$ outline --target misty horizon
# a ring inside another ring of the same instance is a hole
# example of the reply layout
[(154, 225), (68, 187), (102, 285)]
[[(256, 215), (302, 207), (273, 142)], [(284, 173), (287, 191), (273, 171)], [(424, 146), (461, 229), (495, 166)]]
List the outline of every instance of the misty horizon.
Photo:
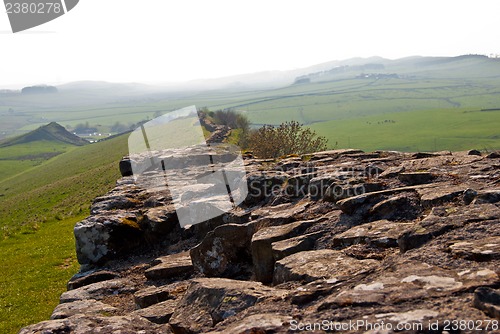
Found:
[[(18, 91), (25, 87), (34, 86), (55, 86), (59, 88), (68, 89), (63, 86), (69, 86), (77, 84), (87, 85), (112, 84), (139, 86), (147, 91), (148, 88), (155, 90), (164, 88), (169, 89), (183, 89), (185, 85), (195, 84), (200, 84), (209, 88), (210, 83), (203, 84), (204, 82), (217, 81), (227, 79), (236, 80), (240, 78), (244, 80), (251, 76), (265, 74), (269, 75), (289, 73), (296, 76), (307, 74), (307, 70), (313, 70), (317, 67), (325, 66), (325, 71), (329, 65), (332, 69), (337, 66), (342, 66), (353, 61), (363, 63), (367, 61), (393, 61), (422, 58), (456, 58), (466, 56), (481, 56), (493, 59), (500, 58), (500, 54), (489, 54), (472, 53), (468, 54), (462, 54), (451, 56), (441, 56), (437, 55), (433, 56), (413, 55), (406, 56), (399, 58), (388, 58), (379, 56), (361, 57), (355, 57), (344, 59), (338, 59), (315, 64), (311, 64), (305, 67), (285, 69), (264, 69), (253, 72), (244, 72), (227, 75), (208, 77), (201, 77), (183, 80), (173, 81), (123, 81), (101, 80), (94, 80), (90, 78), (83, 78), (79, 80), (60, 82), (33, 82), (20, 84), (0, 86), (0, 90), (7, 90)], [(195, 89), (201, 88), (196, 85)]]

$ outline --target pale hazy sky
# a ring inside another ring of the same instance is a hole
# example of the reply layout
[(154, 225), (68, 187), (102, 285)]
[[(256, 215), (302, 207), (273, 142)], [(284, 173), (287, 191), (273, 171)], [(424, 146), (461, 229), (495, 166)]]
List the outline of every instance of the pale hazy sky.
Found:
[(228, 0), (81, 0), (79, 4), (67, 14), (48, 23), (17, 34), (11, 33), (7, 15), (3, 9), (0, 13), (0, 88), (43, 83), (51, 84), (80, 80), (103, 80), (117, 82), (167, 82), (216, 77), (267, 70), (284, 70), (304, 67), (327, 61), (357, 57), (380, 56), (393, 59), (413, 55), (436, 56), (452, 56), (471, 53), (489, 54), (500, 53), (500, 0), (332, 0), (328, 1), (258, 0), (246, 1)]

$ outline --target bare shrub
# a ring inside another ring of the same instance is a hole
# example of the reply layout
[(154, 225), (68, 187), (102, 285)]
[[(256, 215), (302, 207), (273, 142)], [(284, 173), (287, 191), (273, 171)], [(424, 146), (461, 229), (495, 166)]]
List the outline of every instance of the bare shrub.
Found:
[(277, 127), (266, 125), (258, 129), (251, 132), (248, 138), (248, 148), (257, 156), (263, 158), (275, 158), (291, 154), (302, 154), (325, 150), (327, 146), (327, 138), (316, 135), (316, 132), (295, 121), (291, 121), (283, 123)]

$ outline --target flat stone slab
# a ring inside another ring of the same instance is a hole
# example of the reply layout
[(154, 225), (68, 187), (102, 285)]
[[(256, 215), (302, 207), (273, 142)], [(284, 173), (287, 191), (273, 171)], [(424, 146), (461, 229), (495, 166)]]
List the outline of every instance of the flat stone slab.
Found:
[(431, 184), (427, 185), (419, 185), (403, 187), (388, 189), (379, 191), (369, 192), (355, 196), (350, 197), (336, 202), (336, 203), (343, 212), (347, 214), (352, 214), (363, 205), (368, 204), (372, 206), (376, 204), (382, 200), (386, 196), (397, 194), (405, 192), (412, 192), (416, 191), (420, 189), (434, 189), (435, 185)]
[(220, 331), (213, 331), (206, 334), (216, 334), (239, 333), (275, 333), (277, 330), (282, 329), (284, 330), (290, 328), (290, 323), (293, 319), (290, 315), (285, 315), (265, 313), (266, 314), (256, 314), (246, 317), (240, 321), (237, 322)]
[(186, 275), (191, 274), (194, 270), (189, 251), (185, 252), (179, 253), (178, 254), (168, 255), (157, 259), (160, 263), (151, 268), (147, 269), (145, 272), (145, 276), (150, 280), (168, 279)]
[(174, 299), (178, 299), (182, 297), (190, 284), (189, 281), (180, 281), (174, 283), (157, 287), (156, 286), (152, 286), (142, 289), (138, 291), (134, 294), (134, 300), (137, 307), (142, 308), (146, 308), (152, 305), (168, 300)]
[(428, 216), (405, 232), (398, 238), (398, 244), (402, 252), (419, 247), (431, 240), (447, 232), (464, 226), (469, 223), (489, 220), (500, 219), (500, 208), (492, 204), (479, 204), (453, 208), (439, 207), (434, 208)]
[(85, 300), (80, 300), (72, 302), (60, 304), (55, 308), (50, 318), (51, 320), (58, 319), (63, 319), (68, 318), (75, 315), (98, 316), (107, 316), (112, 315), (117, 313), (118, 309), (109, 305), (93, 299), (89, 299)]
[(331, 281), (340, 281), (348, 279), (355, 275), (363, 273), (368, 271), (380, 264), (375, 260), (360, 260), (347, 256), (342, 251), (326, 249), (324, 250), (308, 251), (296, 253), (276, 262), (274, 271), (273, 284), (279, 284), (291, 281), (302, 281), (309, 282), (321, 279), (325, 279)]
[(476, 287), (495, 284), (497, 277), (496, 273), (489, 269), (474, 271), (458, 272), (447, 270), (421, 262), (409, 260), (394, 264), (383, 272), (375, 274), (351, 288), (344, 289), (339, 293), (327, 297), (320, 307), (321, 309), (351, 306), (397, 304), (405, 301), (437, 297), (470, 290)]
[(273, 257), (275, 261), (277, 261), (283, 258), (298, 252), (305, 251), (313, 250), (315, 243), (317, 239), (324, 235), (324, 232), (313, 232), (288, 239), (280, 241), (274, 242), (271, 244)]
[(271, 297), (283, 297), (285, 292), (265, 286), (260, 283), (251, 281), (242, 281), (220, 278), (200, 278), (192, 280), (190, 285), (184, 296), (180, 301), (170, 321), (170, 325), (172, 326), (175, 333), (195, 333), (206, 332), (211, 329), (218, 323), (250, 307), (259, 302)]
[(455, 256), (477, 261), (486, 261), (494, 259), (500, 259), (500, 236), (491, 237), (479, 240), (465, 241), (459, 241), (452, 244), (448, 247), (452, 254)]
[(101, 317), (90, 317), (83, 315), (78, 315), (65, 319), (50, 320), (38, 323), (21, 329), (19, 334), (59, 333), (85, 334), (92, 333), (131, 333), (152, 334), (163, 333), (168, 334), (172, 332), (168, 326), (155, 324), (139, 316), (123, 316)]
[(67, 287), (68, 290), (72, 290), (86, 285), (112, 279), (119, 278), (119, 274), (111, 271), (103, 270), (99, 270), (101, 271), (97, 271), (89, 273), (80, 273), (76, 275), (68, 282)]
[(133, 315), (137, 315), (142, 317), (154, 323), (159, 324), (166, 324), (170, 319), (179, 301), (171, 299), (173, 300), (167, 300), (142, 309), (137, 310), (131, 313)]
[(354, 227), (345, 232), (335, 236), (333, 239), (333, 245), (337, 247), (347, 247), (356, 244), (363, 243), (385, 248), (392, 247), (398, 247), (397, 241), (400, 235), (414, 225), (414, 223), (407, 223), (393, 222), (386, 220), (381, 220)]
[(442, 184), (441, 186), (434, 184), (435, 188), (419, 189), (417, 191), (420, 197), (422, 206), (425, 208), (430, 208), (444, 204), (452, 201), (460, 197), (468, 188), (465, 186), (451, 186), (447, 184)]
[(71, 290), (64, 293), (60, 296), (60, 303), (65, 303), (84, 300), (91, 299), (100, 300), (108, 296), (113, 295), (131, 293), (137, 291), (133, 284), (129, 281), (125, 279), (114, 279), (95, 283), (84, 286), (77, 289)]

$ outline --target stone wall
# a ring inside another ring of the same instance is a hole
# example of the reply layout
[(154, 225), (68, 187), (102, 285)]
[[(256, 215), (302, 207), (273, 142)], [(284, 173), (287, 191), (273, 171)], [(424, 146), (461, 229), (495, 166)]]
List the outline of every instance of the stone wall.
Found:
[[(216, 218), (187, 228), (180, 227), (170, 195), (163, 190), (153, 191), (138, 187), (132, 176), (124, 176), (112, 191), (94, 201), (92, 215), (75, 226), (78, 257), (83, 269), (70, 282), (50, 320), (23, 328), (20, 333), (283, 333), (310, 332), (375, 333), (441, 333), (498, 332), (500, 315), (500, 154), (482, 155), (478, 151), (462, 152), (419, 153), (379, 152), (365, 153), (358, 150), (336, 150), (276, 160), (245, 159), (250, 194), (239, 207)], [(125, 159), (120, 166), (127, 171)]]

